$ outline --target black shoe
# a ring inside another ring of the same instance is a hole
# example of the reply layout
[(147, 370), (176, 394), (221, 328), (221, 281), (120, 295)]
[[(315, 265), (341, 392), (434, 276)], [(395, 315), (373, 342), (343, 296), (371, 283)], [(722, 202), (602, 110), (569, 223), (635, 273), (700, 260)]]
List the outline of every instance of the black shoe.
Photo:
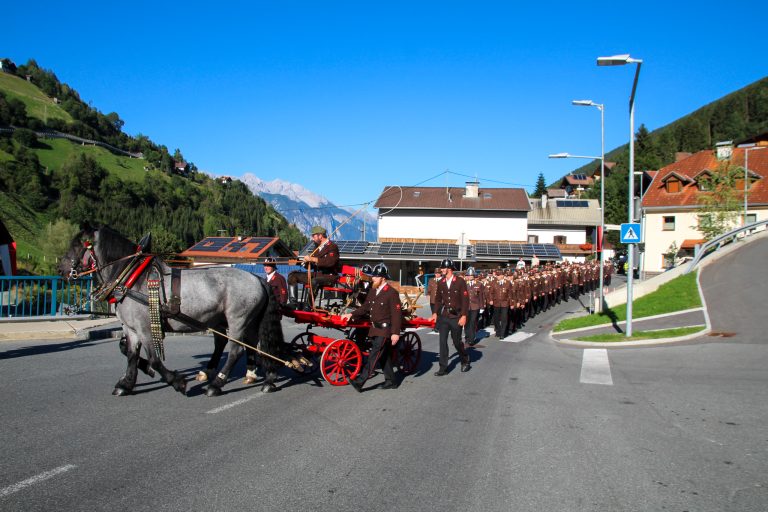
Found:
[(443, 376), (447, 374), (447, 371), (442, 369), (441, 369), (434, 373), (435, 376)]
[(352, 379), (349, 379), (349, 382), (352, 386), (358, 393), (362, 393), (363, 391), (363, 385), (364, 383), (360, 381), (356, 378)]
[(468, 372), (470, 369), (470, 365), (467, 361), (467, 363), (462, 363), (461, 368), (461, 372)]
[(392, 381), (385, 381), (383, 385), (382, 384), (382, 389), (387, 390), (393, 389), (397, 389), (398, 387), (399, 386)]

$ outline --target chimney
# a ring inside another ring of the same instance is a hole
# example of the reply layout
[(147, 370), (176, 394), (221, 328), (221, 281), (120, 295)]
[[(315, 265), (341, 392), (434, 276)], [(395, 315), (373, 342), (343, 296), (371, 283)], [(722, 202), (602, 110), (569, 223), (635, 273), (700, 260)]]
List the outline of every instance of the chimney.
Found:
[(724, 141), (716, 143), (715, 149), (717, 160), (726, 160), (730, 159), (733, 151), (733, 141)]
[(478, 198), (479, 188), (479, 182), (474, 181), (472, 182), (466, 182), (465, 197), (468, 198)]
[(691, 156), (693, 154), (689, 152), (676, 152), (675, 155), (675, 162), (678, 162), (687, 158)]
[(541, 207), (542, 209), (546, 209), (547, 207), (547, 202), (548, 198), (547, 194), (542, 194), (541, 201)]

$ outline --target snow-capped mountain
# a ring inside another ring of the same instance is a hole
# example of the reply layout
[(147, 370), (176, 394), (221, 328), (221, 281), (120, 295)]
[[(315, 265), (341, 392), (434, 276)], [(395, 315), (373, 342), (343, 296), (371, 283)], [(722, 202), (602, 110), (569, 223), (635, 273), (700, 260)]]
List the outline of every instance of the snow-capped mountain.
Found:
[[(277, 179), (267, 182), (250, 173), (246, 173), (239, 179), (248, 186), (251, 191), (269, 203), (290, 222), (294, 223), (302, 232), (308, 235), (313, 225), (323, 226), (331, 233), (341, 224), (347, 220), (353, 212), (336, 206), (326, 198), (310, 191), (300, 185)], [(342, 226), (332, 237), (337, 240), (361, 240), (365, 229), (365, 240), (375, 241), (377, 234), (377, 222), (375, 216), (362, 212)]]

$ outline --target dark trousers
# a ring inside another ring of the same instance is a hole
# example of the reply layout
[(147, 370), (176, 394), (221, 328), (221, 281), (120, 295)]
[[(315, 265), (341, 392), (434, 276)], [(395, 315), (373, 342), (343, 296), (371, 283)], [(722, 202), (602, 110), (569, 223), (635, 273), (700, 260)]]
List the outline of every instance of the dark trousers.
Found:
[(441, 370), (446, 371), (448, 363), (448, 344), (447, 342), (449, 333), (450, 333), (454, 346), (460, 355), (462, 363), (469, 363), (469, 358), (461, 340), (461, 333), (462, 329), (458, 322), (458, 318), (450, 318), (444, 315), (438, 316), (437, 325), (439, 333), (439, 347), (440, 351), (439, 358), (439, 365)]
[(465, 341), (470, 344), (474, 344), (477, 331), (478, 327), (478, 320), (479, 310), (469, 310), (466, 323), (464, 327), (464, 331)]
[(361, 371), (359, 378), (364, 382), (369, 378), (375, 368), (376, 363), (379, 362), (386, 380), (390, 382), (394, 382), (394, 374), (391, 357), (392, 346), (390, 337), (378, 336), (372, 338), (372, 346), (368, 357), (366, 363)]
[(496, 337), (501, 338), (505, 337), (508, 328), (509, 318), (509, 307), (503, 306), (494, 306), (494, 321), (495, 333)]
[[(315, 272), (311, 275), (312, 291), (312, 296), (317, 298), (318, 291), (321, 286), (329, 286), (335, 284), (338, 276), (331, 274), (323, 274)], [(309, 278), (307, 271), (294, 271), (289, 273), (287, 283), (289, 286), (298, 284), (300, 283), (306, 287), (308, 286)], [(310, 301), (310, 296), (306, 295), (306, 303), (311, 306)]]

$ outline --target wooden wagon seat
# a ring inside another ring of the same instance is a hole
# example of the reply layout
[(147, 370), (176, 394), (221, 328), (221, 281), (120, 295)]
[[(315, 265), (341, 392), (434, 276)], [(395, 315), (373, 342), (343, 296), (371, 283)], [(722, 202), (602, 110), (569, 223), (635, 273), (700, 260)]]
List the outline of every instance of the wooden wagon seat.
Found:
[(356, 267), (344, 264), (334, 286), (326, 286), (321, 288), (325, 292), (334, 292), (346, 294), (352, 293), (358, 271)]

